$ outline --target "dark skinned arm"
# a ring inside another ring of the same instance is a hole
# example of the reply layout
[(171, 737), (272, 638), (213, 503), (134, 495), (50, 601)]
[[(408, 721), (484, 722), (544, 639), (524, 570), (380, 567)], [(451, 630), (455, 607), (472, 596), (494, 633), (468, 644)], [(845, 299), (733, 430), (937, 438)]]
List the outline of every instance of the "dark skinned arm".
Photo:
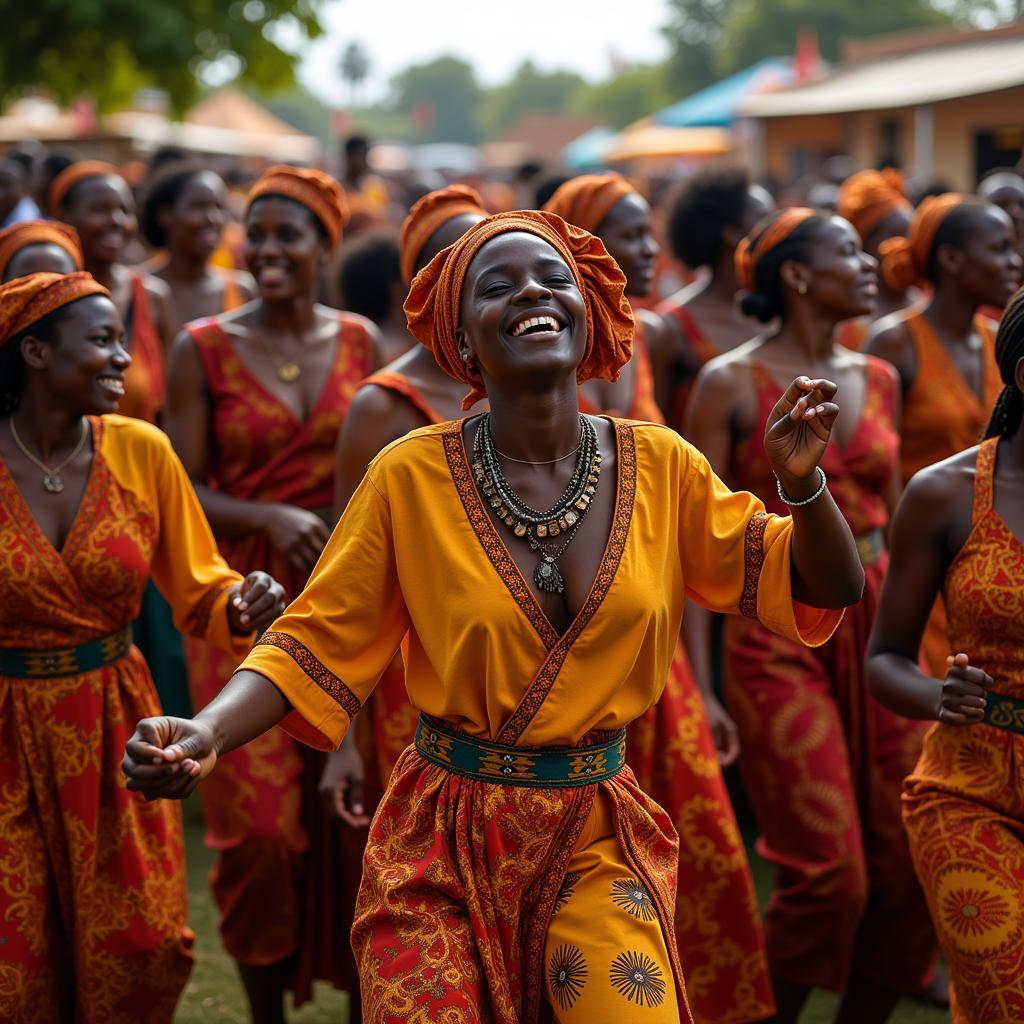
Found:
[(953, 558), (969, 531), (972, 485), (969, 463), (960, 456), (918, 473), (905, 490), (893, 524), (891, 558), (868, 648), (867, 679), (872, 695), (893, 711), (911, 719), (936, 720), (948, 725), (970, 725), (981, 720), (991, 679), (981, 670), (970, 666), (969, 654), (957, 653), (943, 682), (935, 680), (920, 670), (917, 654), (927, 621)]
[(279, 503), (246, 501), (207, 486), (211, 446), (211, 406), (204, 373), (195, 341), (183, 330), (175, 341), (168, 364), (168, 399), (165, 414), (165, 428), (191, 480), (204, 511), (216, 536), (230, 538), (264, 532), (298, 571), (308, 573), (316, 562), (329, 535), (327, 527), (313, 512)]
[[(724, 366), (720, 368), (711, 367), (699, 374), (689, 405), (684, 434), (705, 456), (716, 473), (723, 479), (727, 479), (732, 445), (731, 426), (733, 411), (729, 403), (737, 398), (732, 367)], [(683, 620), (683, 636), (692, 669), (708, 714), (709, 723), (721, 764), (730, 765), (739, 756), (739, 740), (736, 725), (718, 700), (713, 688), (712, 653), (712, 613), (697, 603), (688, 600), (685, 605)]]
[(243, 670), (235, 674), (216, 697), (193, 720), (162, 716), (139, 721), (134, 735), (127, 745), (121, 767), (128, 779), (127, 789), (144, 792), (147, 799), (185, 799), (214, 768), (218, 757), (258, 737), (280, 722), (292, 708), (279, 689), (267, 678), (255, 672)]

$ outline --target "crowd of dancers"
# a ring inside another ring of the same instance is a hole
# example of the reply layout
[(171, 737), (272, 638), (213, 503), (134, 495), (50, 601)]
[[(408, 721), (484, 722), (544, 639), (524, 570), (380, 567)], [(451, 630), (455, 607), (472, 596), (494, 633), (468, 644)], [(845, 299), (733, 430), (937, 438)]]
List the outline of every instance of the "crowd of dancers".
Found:
[[(281, 1024), (286, 991), (307, 1002), (318, 978), (349, 992), (352, 1022), (795, 1022), (814, 988), (840, 993), (836, 1024), (883, 1024), (904, 995), (950, 1002), (956, 1024), (1024, 1022), (1024, 290), (1024, 178), (1003, 170), (968, 194), (909, 195), (897, 170), (854, 172), (823, 209), (771, 194), (737, 166), (711, 166), (673, 185), (652, 208), (640, 185), (614, 172), (557, 179), (528, 198), (456, 183), (401, 199), (366, 171), (357, 142), (343, 185), (321, 170), (270, 166), (240, 196), (206, 165), (170, 161), (134, 190), (113, 164), (45, 161), (39, 216), (11, 202), (0, 253), (0, 1019), (20, 1024), (170, 1022), (192, 967), (180, 805), (198, 786), (224, 949), (237, 963), (255, 1024)], [(775, 882), (762, 914), (722, 769), (735, 762)]]

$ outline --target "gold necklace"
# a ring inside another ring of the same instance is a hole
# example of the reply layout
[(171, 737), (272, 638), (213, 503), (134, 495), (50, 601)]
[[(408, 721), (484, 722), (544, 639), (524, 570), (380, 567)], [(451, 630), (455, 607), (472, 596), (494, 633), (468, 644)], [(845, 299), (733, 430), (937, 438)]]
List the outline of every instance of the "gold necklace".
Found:
[(60, 474), (61, 470), (76, 458), (85, 444), (88, 434), (88, 427), (87, 422), (83, 417), (81, 436), (73, 451), (56, 467), (52, 468), (46, 465), (27, 448), (18, 435), (15, 424), (13, 414), (9, 418), (10, 429), (12, 437), (20, 451), (34, 464), (43, 471), (42, 483), (47, 493), (58, 494), (62, 492), (65, 486)]
[(268, 358), (274, 363), (278, 379), (285, 383), (294, 383), (301, 377), (301, 367), (292, 361), (279, 362), (270, 347), (258, 332), (254, 332), (254, 336)]

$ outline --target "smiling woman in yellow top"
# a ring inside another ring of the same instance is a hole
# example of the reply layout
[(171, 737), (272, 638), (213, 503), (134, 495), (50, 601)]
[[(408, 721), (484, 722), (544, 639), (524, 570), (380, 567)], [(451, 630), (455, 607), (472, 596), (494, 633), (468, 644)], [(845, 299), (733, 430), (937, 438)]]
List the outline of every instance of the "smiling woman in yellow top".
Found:
[(816, 469), (836, 414), (833, 384), (799, 378), (772, 412), (765, 443), (784, 492), (795, 505), (793, 519), (768, 516), (757, 498), (725, 489), (701, 455), (666, 427), (578, 415), (577, 384), (598, 375), (611, 380), (629, 357), (632, 326), (621, 273), (597, 239), (550, 214), (519, 212), (488, 217), (432, 261), (414, 280), (406, 308), (412, 333), (432, 348), (442, 368), (489, 399), (491, 414), (422, 428), (393, 443), (373, 461), (304, 590), (214, 701), (193, 720), (160, 717), (141, 721), (123, 763), (131, 786), (153, 796), (182, 798), (213, 768), (219, 754), (249, 741), (278, 722), (308, 742), (336, 747), (407, 632), (407, 689), (422, 717), (416, 743), (400, 759), (370, 832), (354, 934), (366, 1021), (533, 1022), (690, 1021), (671, 923), (678, 841), (664, 813), (639, 790), (623, 760), (623, 728), (657, 700), (675, 646), (685, 595), (723, 612), (741, 612), (796, 640), (822, 644), (862, 589), (863, 576), (852, 537)]

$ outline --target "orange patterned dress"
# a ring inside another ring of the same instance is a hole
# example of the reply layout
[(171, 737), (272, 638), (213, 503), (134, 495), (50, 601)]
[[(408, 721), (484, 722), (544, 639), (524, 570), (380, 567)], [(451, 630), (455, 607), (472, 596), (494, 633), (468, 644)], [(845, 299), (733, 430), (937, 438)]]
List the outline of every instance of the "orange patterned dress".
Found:
[[(889, 364), (868, 356), (866, 400), (855, 431), (843, 447), (833, 440), (821, 461), (832, 495), (858, 539), (867, 582), (862, 602), (850, 609), (830, 643), (812, 651), (775, 636), (748, 618), (730, 617), (725, 622), (725, 692), (741, 736), (741, 772), (761, 830), (759, 852), (776, 867), (776, 887), (764, 914), (768, 956), (773, 975), (795, 984), (842, 992), (851, 976), (866, 978), (897, 992), (919, 991), (932, 969), (936, 945), (923, 896), (916, 881), (900, 818), (900, 786), (917, 759), (926, 726), (903, 719), (868, 698), (863, 675), (865, 651), (888, 559), (881, 533), (887, 522), (886, 488), (897, 467), (898, 439), (893, 418), (896, 377)], [(735, 450), (734, 482), (761, 496), (770, 510), (785, 513), (759, 436), (752, 435)], [(753, 369), (758, 398), (757, 422), (764, 422), (784, 390), (762, 366)]]
[[(901, 471), (905, 483), (919, 470), (976, 445), (1002, 388), (994, 353), (995, 325), (982, 315), (975, 317), (975, 326), (984, 348), (981, 398), (969, 387), (923, 313), (917, 312), (907, 316), (905, 321), (913, 342), (916, 362), (915, 377), (905, 396), (901, 430)], [(941, 597), (936, 602), (922, 642), (922, 653), (933, 676), (943, 679), (947, 657), (950, 652), (945, 610)]]
[(994, 680), (987, 714), (1003, 727), (984, 723), (968, 727), (934, 726), (925, 738), (921, 759), (905, 784), (903, 814), (913, 857), (949, 967), (954, 991), (953, 1024), (1014, 1024), (1024, 1019), (1024, 546), (993, 507), (993, 487), (999, 439), (985, 440), (979, 449), (975, 474), (972, 531), (948, 571), (943, 585), (953, 650), (969, 653), (971, 664), (986, 671)]
[[(718, 761), (702, 698), (682, 641), (678, 641), (661, 699), (628, 728), (628, 761), (641, 788), (666, 810), (680, 836), (679, 871), (674, 926), (694, 1024), (740, 1024), (767, 1019), (775, 1010), (755, 892), (744, 847)], [(638, 320), (633, 359), (637, 361), (635, 389), (628, 417), (637, 420), (662, 424), (663, 418), (655, 401), (650, 363)], [(596, 414), (580, 390), (580, 411)]]
[[(296, 974), (291, 984), (297, 1000), (310, 997), (312, 978), (324, 978), (357, 993), (358, 989), (345, 931), (352, 917), (360, 856), (350, 835), (327, 816), (317, 791), (323, 760), (296, 744), (279, 728), (221, 759), (216, 773), (201, 788), (207, 844), (219, 853), (212, 880), (225, 948), (238, 962), (259, 966), (295, 958)], [(209, 485), (237, 498), (257, 502), (279, 502), (328, 514), (332, 499), (336, 441), (345, 414), (359, 383), (370, 369), (372, 345), (361, 320), (342, 314), (335, 361), (309, 419), (301, 422), (249, 372), (216, 317), (197, 321), (187, 327), (198, 349), (213, 410)], [(262, 532), (237, 538), (219, 538), (219, 546), (226, 559), (242, 572), (263, 569), (280, 581), (291, 599), (306, 583)], [(193, 707), (202, 708), (218, 693), (238, 664), (204, 644), (191, 643), (187, 648)]]
[[(169, 1024), (191, 968), (192, 933), (186, 927), (186, 885), (180, 809), (171, 802), (148, 802), (126, 790), (119, 763), (138, 719), (161, 713), (149, 672), (128, 631), (150, 574), (174, 609), (178, 627), (243, 657), (253, 638), (232, 635), (226, 612), (230, 589), (241, 580), (221, 559), (189, 481), (163, 434), (138, 420), (108, 416), (91, 419), (94, 457), (84, 495), (62, 549), (58, 552), (41, 530), (2, 460), (0, 464), (0, 931), (0, 1020), (17, 1024), (162, 1024)], [(102, 648), (100, 657), (88, 659), (89, 644)]]

